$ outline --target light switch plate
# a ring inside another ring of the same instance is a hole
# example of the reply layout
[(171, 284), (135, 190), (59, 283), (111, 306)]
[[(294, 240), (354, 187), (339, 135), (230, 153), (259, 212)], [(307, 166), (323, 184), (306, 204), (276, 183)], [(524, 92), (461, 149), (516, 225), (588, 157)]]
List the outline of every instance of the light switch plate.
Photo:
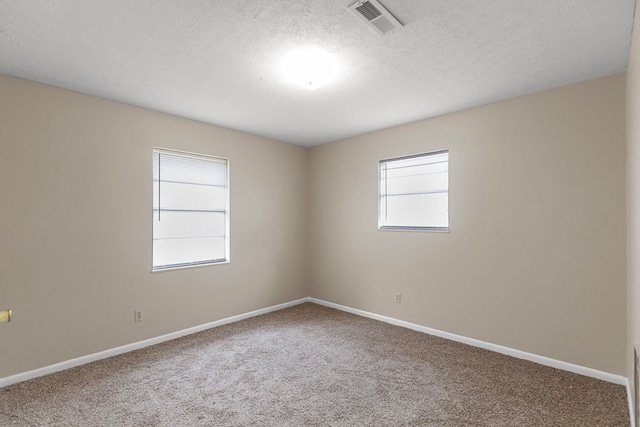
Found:
[(0, 310), (0, 323), (5, 322), (10, 322), (11, 320), (12, 310), (8, 309), (4, 310)]

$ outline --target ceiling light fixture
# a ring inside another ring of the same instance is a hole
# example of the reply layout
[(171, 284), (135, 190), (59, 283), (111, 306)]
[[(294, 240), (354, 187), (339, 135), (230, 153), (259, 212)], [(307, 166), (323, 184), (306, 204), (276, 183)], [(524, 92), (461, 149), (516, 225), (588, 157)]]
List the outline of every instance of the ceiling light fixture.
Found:
[(310, 90), (314, 90), (328, 82), (334, 78), (338, 70), (337, 62), (334, 57), (324, 50), (317, 48), (304, 48), (293, 52), (284, 60), (284, 74), (287, 81)]

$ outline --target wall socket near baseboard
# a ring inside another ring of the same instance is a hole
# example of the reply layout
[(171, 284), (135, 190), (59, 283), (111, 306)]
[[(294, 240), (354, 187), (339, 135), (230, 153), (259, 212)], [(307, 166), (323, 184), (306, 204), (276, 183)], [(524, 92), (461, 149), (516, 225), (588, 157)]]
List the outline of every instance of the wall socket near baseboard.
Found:
[(395, 303), (401, 303), (401, 294), (400, 292), (396, 292), (394, 298)]
[(141, 310), (135, 310), (134, 313), (134, 322), (139, 322), (143, 321), (143, 311)]

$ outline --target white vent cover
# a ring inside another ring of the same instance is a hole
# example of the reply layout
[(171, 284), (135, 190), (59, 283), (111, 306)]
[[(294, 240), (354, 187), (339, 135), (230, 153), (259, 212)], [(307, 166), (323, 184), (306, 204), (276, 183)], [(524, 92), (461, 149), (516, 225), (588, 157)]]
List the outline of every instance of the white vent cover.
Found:
[(396, 29), (402, 27), (402, 24), (386, 9), (376, 0), (369, 0), (365, 1), (358, 1), (347, 8), (361, 19), (375, 32), (380, 35), (384, 35), (391, 32)]

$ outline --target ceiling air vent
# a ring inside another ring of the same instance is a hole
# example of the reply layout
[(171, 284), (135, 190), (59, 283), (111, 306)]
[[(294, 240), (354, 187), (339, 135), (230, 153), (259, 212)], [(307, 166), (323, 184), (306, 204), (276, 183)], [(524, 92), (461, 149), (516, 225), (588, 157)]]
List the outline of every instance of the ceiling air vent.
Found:
[(402, 24), (386, 9), (376, 0), (369, 0), (365, 1), (358, 1), (347, 8), (361, 19), (375, 32), (380, 35), (384, 35), (398, 28), (402, 27)]

